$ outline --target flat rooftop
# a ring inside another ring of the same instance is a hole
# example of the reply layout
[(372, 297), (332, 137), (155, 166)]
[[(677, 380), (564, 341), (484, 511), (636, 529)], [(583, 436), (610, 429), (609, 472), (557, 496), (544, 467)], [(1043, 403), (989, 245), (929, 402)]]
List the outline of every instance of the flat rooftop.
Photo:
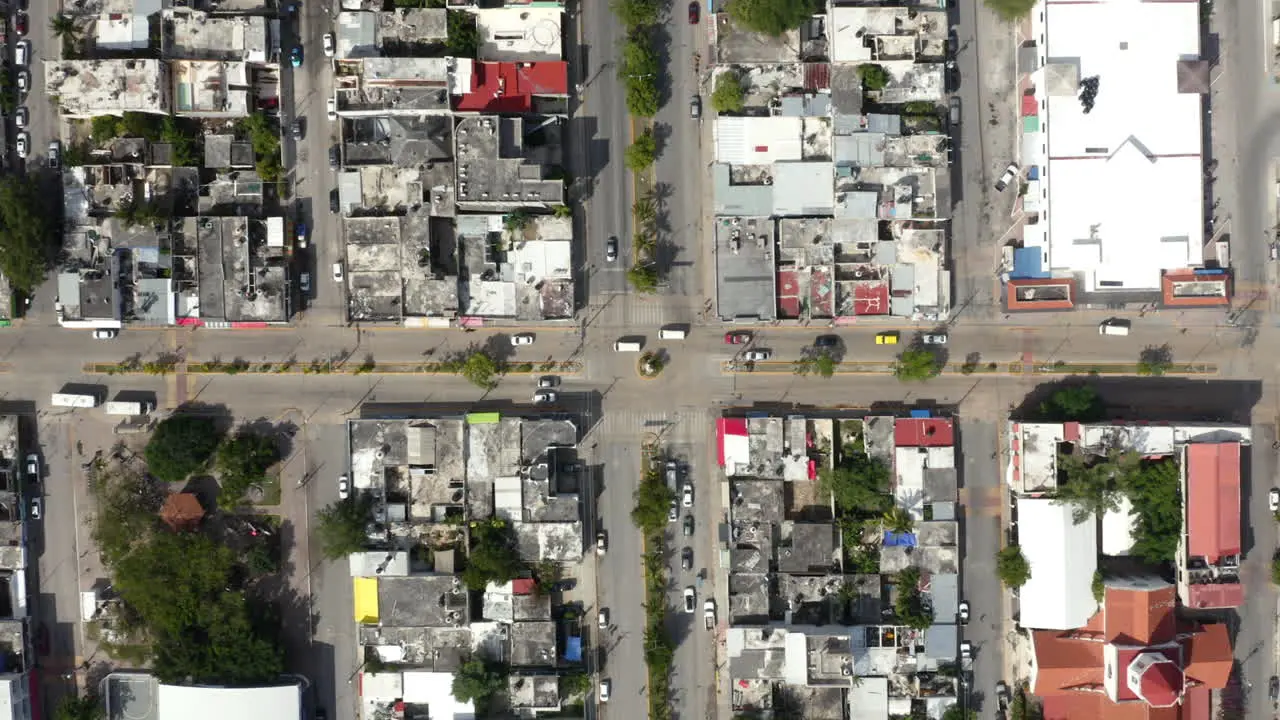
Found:
[(536, 7), (524, 5), (499, 8), (480, 8), (474, 12), (480, 41), (478, 55), (481, 60), (504, 61), (560, 61), (563, 57), (561, 40), (563, 9), (559, 7)]
[(526, 148), (526, 128), (524, 119), (513, 117), (475, 116), (461, 118), (455, 128), (457, 179), (457, 198), (460, 203), (507, 204), (519, 206), (560, 204), (563, 200), (564, 186), (562, 180), (547, 179), (548, 168), (525, 155), (536, 148)]
[(126, 111), (165, 114), (170, 111), (169, 94), (168, 66), (159, 60), (147, 59), (129, 59), (101, 60), (66, 60), (45, 62), (45, 89), (48, 94), (56, 97), (62, 114), (71, 117), (89, 117), (99, 115), (120, 114)]
[(175, 60), (170, 63), (173, 86), (173, 108), (175, 113), (211, 117), (243, 117), (250, 113), (250, 90), (251, 84), (249, 66), (243, 62)]
[(165, 56), (170, 58), (238, 61), (264, 63), (268, 60), (269, 44), (266, 18), (262, 16), (238, 15), (230, 16), (214, 15), (204, 12), (181, 9), (163, 10), (161, 24), (161, 39)]
[(773, 320), (776, 316), (775, 288), (774, 221), (766, 217), (716, 218), (714, 240), (716, 247), (716, 301), (717, 313), (722, 320), (730, 321), (736, 318), (751, 318), (761, 320)]

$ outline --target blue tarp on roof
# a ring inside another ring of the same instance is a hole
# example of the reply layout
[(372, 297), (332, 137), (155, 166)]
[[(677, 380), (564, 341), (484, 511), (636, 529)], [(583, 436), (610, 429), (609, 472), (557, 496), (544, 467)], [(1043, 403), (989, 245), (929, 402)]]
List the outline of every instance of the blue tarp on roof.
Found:
[(1034, 181), (1039, 179), (1039, 169), (1037, 165), (1033, 165), (1029, 167), (1028, 174), (1028, 181)]
[(566, 645), (564, 659), (569, 662), (582, 662), (582, 638), (579, 636), (571, 636), (566, 638)]
[(888, 547), (900, 546), (907, 547), (913, 547), (917, 546), (917, 537), (912, 533), (897, 533), (890, 531), (884, 531), (883, 546)]
[(914, 419), (929, 419), (931, 416), (931, 411), (924, 409), (914, 409), (910, 411), (910, 417)]
[(1043, 278), (1049, 277), (1049, 273), (1043, 269), (1042, 263), (1043, 255), (1039, 248), (1018, 248), (1013, 251), (1013, 270), (1009, 277), (1016, 279)]

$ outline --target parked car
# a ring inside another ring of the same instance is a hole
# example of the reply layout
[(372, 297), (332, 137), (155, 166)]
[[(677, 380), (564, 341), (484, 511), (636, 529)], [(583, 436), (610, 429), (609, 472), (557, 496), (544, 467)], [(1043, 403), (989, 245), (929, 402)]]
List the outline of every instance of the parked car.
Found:
[(47, 148), (47, 164), (50, 169), (57, 169), (60, 165), (60, 141), (55, 140), (50, 142)]
[(118, 330), (114, 329), (105, 328), (103, 329), (95, 329), (93, 333), (93, 339), (112, 339), (116, 338), (118, 334)]
[(946, 345), (949, 337), (943, 333), (933, 333), (931, 334), (924, 334), (922, 337), (923, 344), (930, 345)]
[(332, 122), (337, 120), (338, 116), (336, 109), (336, 101), (333, 97), (326, 100), (326, 111), (327, 119)]
[(14, 24), (16, 33), (21, 36), (25, 36), (28, 32), (28, 16), (24, 13), (20, 12), (15, 16), (15, 20)]
[(957, 126), (961, 124), (961, 99), (957, 96), (951, 96), (948, 101), (949, 107), (949, 121), (952, 126)]
[(1280, 701), (1280, 676), (1271, 676), (1269, 683), (1269, 696), (1273, 703)]
[(23, 69), (17, 73), (16, 80), (16, 86), (18, 91), (21, 96), (25, 96), (29, 91), (31, 84), (30, 71)]
[(616, 262), (618, 255), (618, 240), (616, 236), (611, 236), (606, 243), (606, 262)]
[(533, 344), (535, 337), (532, 333), (520, 333), (511, 336), (510, 341), (511, 345), (516, 346), (530, 345)]
[(999, 706), (1002, 711), (1008, 708), (1011, 698), (1010, 691), (1008, 685), (1002, 680), (998, 680), (995, 686), (995, 695)]
[(745, 331), (727, 332), (724, 337), (724, 342), (731, 345), (746, 344), (750, 342), (751, 338), (751, 333)]
[(18, 157), (24, 159), (28, 157), (30, 148), (29, 147), (30, 137), (28, 133), (24, 131), (17, 133), (16, 144), (16, 150)]
[(300, 221), (295, 224), (295, 234), (297, 247), (302, 248), (307, 248), (307, 225), (303, 222)]
[(835, 348), (841, 346), (841, 341), (838, 335), (819, 335), (814, 342), (814, 346), (818, 348)]
[(311, 276), (309, 272), (302, 272), (299, 276), (299, 288), (302, 296), (309, 297), (312, 291), (311, 282)]
[(329, 204), (331, 213), (336, 214), (340, 212), (340, 204), (339, 191), (335, 188), (329, 192)]
[(30, 520), (40, 520), (42, 516), (42, 499), (38, 497), (30, 499)]
[(329, 164), (332, 169), (337, 169), (340, 165), (340, 152), (338, 144), (330, 147), (328, 154)]
[(692, 515), (686, 515), (683, 522), (683, 534), (686, 536), (692, 536), (694, 531), (694, 520)]
[(602, 630), (606, 629), (609, 625), (609, 612), (608, 608), (601, 608), (598, 613), (598, 628)]
[(690, 104), (690, 116), (694, 119), (700, 119), (701, 116), (702, 106), (700, 95), (695, 94), (691, 97)]
[(38, 455), (34, 454), (28, 454), (26, 457), (26, 471), (30, 478), (38, 480), (40, 476), (40, 464)]
[(290, 63), (293, 68), (300, 68), (303, 62), (303, 51), (301, 46), (294, 46), (289, 52)]
[(17, 108), (14, 115), (15, 124), (18, 129), (27, 129), (29, 122), (29, 114), (28, 110), (25, 106)]
[(596, 541), (596, 551), (597, 555), (604, 555), (607, 551), (607, 536), (604, 530), (597, 532)]
[(582, 472), (586, 470), (586, 464), (580, 461), (569, 461), (571, 462), (562, 463), (559, 467), (560, 472), (566, 474), (573, 474)]
[(678, 518), (678, 503), (673, 497), (670, 502), (668, 516), (668, 522), (675, 522)]
[(693, 561), (693, 549), (687, 546), (682, 549), (681, 558), (682, 568), (687, 571), (692, 569)]
[(342, 262), (335, 262), (332, 266), (332, 274), (334, 282), (342, 282), (344, 278), (344, 271)]
[(14, 57), (16, 66), (22, 68), (28, 67), (30, 63), (32, 48), (30, 40), (24, 39), (15, 44), (15, 53)]
[(346, 474), (339, 476), (337, 485), (338, 491), (338, 496), (340, 500), (347, 500), (350, 494), (350, 483), (349, 478)]
[(970, 607), (968, 601), (961, 601), (958, 606), (958, 610), (957, 614), (959, 622), (963, 624), (968, 622), (970, 613)]
[(547, 390), (540, 390), (535, 393), (533, 397), (533, 404), (546, 404), (556, 402), (558, 395), (555, 391)]
[(682, 497), (682, 503), (683, 507), (688, 508), (692, 507), (693, 503), (693, 490), (691, 485), (687, 485), (683, 488)]
[(1269, 510), (1273, 513), (1280, 511), (1280, 489), (1272, 488), (1269, 492), (1268, 499), (1269, 497)]
[(961, 659), (964, 661), (972, 660), (972, 653), (973, 651), (971, 642), (967, 640), (960, 642), (960, 649)]
[(322, 39), (323, 52), (325, 57), (333, 57), (335, 53), (335, 39), (333, 33), (326, 33)]
[(1019, 169), (1017, 163), (1010, 163), (993, 187), (999, 192), (1003, 192), (1015, 179), (1018, 175)]
[(767, 350), (752, 350), (744, 353), (743, 356), (746, 361), (767, 361), (771, 356), (771, 352)]
[(542, 389), (555, 388), (560, 384), (560, 379), (556, 376), (542, 376), (538, 381), (538, 388)]
[(691, 614), (695, 612), (696, 602), (696, 592), (694, 586), (687, 586), (683, 593), (684, 601), (684, 612)]
[(899, 341), (899, 333), (895, 331), (879, 332), (875, 337), (875, 344), (880, 345), (897, 345)]
[(696, 0), (690, 2), (688, 8), (688, 20), (690, 24), (697, 24), (700, 19), (700, 3)]
[(599, 701), (606, 704), (609, 700), (611, 691), (611, 680), (607, 678), (600, 680), (599, 687)]

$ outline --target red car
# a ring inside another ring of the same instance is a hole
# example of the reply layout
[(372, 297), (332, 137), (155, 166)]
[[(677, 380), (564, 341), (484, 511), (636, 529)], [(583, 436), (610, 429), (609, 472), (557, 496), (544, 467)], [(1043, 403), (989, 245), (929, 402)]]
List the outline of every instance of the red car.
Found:
[(688, 18), (690, 24), (698, 24), (700, 17), (700, 7), (699, 2), (696, 0), (688, 5)]
[(24, 13), (18, 13), (15, 18), (15, 29), (18, 35), (26, 36), (28, 30), (28, 16)]
[(752, 335), (748, 332), (728, 332), (724, 337), (724, 343), (734, 345), (749, 343)]

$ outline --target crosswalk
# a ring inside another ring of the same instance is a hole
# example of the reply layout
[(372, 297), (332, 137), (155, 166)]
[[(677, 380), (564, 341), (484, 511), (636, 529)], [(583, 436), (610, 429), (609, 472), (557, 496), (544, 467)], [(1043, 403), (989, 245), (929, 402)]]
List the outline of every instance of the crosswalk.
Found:
[(666, 437), (677, 433), (682, 436), (697, 436), (710, 430), (709, 423), (713, 422), (713, 416), (707, 408), (684, 408), (671, 411), (647, 411), (623, 408), (619, 409), (606, 409), (602, 421), (594, 432), (600, 436), (611, 438), (623, 437), (634, 438), (649, 432), (659, 437)]
[(594, 327), (615, 327), (640, 331), (678, 324), (691, 325), (703, 323), (705, 318), (682, 298), (642, 297), (629, 292), (609, 295), (587, 308), (585, 315)]

